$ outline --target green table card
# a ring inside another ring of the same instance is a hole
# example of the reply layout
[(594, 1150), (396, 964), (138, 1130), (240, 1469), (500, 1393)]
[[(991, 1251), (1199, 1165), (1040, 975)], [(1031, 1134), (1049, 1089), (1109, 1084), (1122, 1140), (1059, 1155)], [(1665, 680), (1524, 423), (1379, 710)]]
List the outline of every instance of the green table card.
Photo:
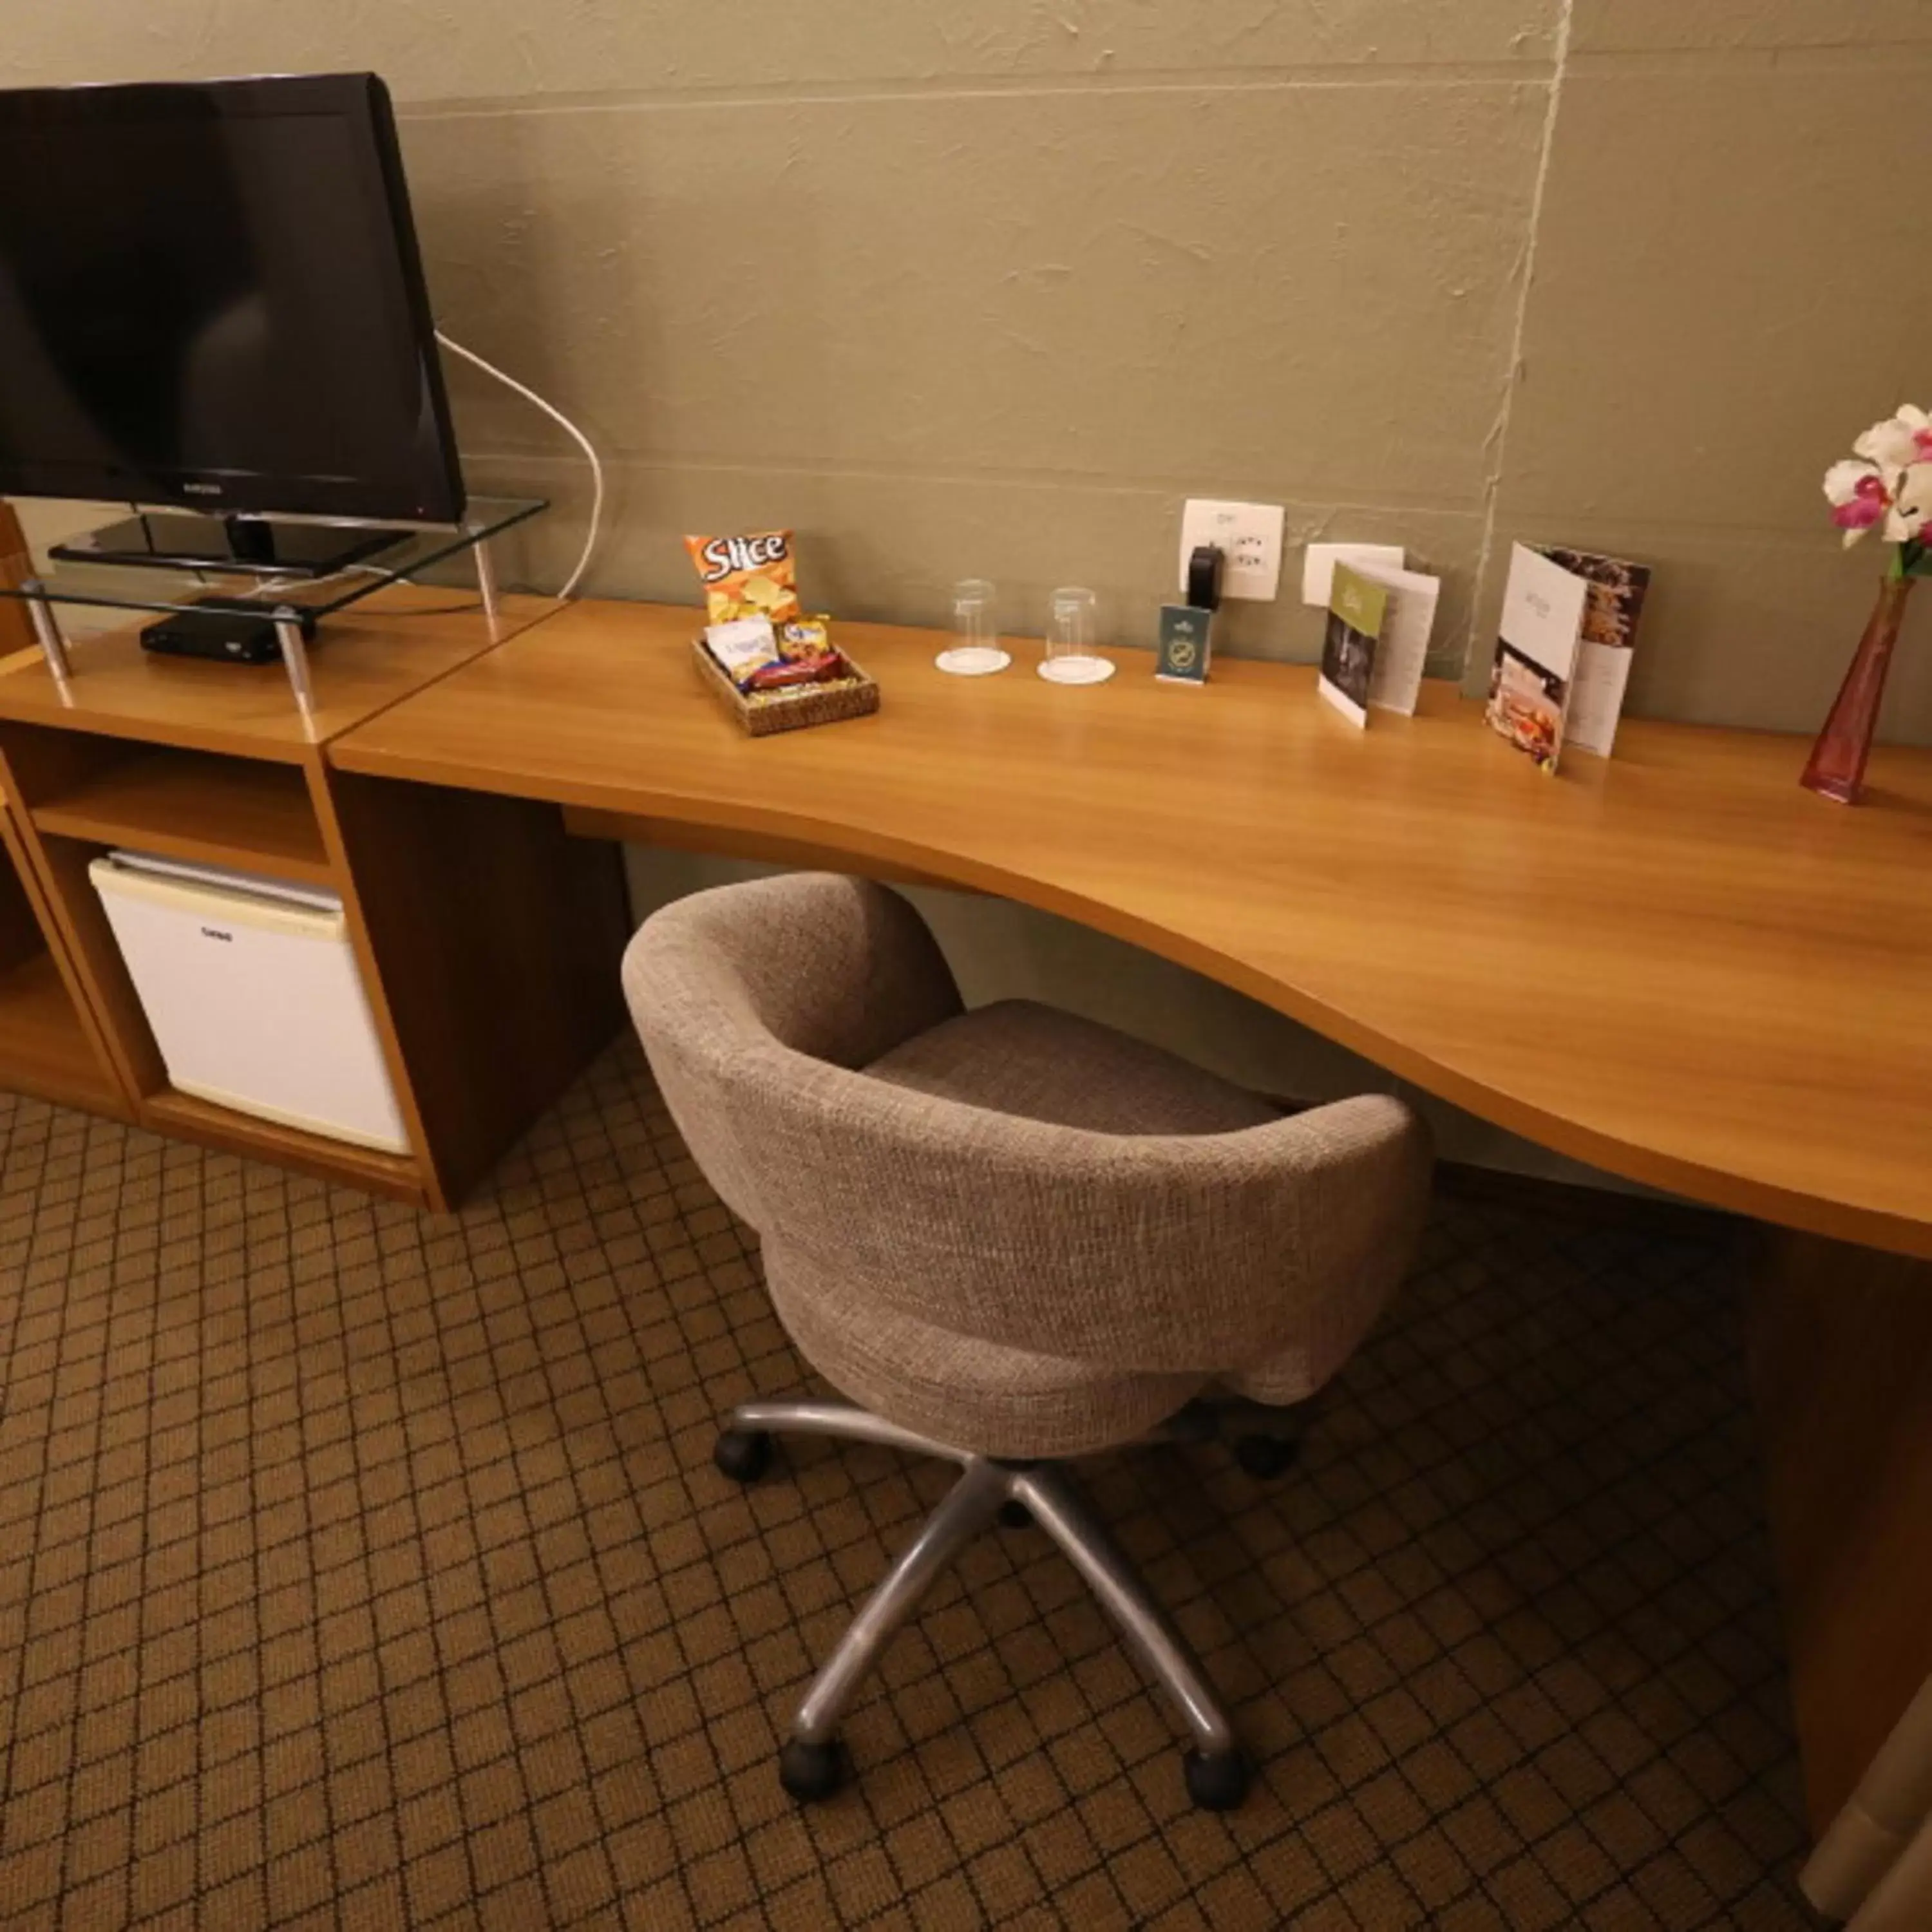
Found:
[(1169, 604), (1161, 607), (1156, 677), (1160, 680), (1198, 685), (1207, 681), (1211, 650), (1210, 628), (1213, 612), (1193, 606)]

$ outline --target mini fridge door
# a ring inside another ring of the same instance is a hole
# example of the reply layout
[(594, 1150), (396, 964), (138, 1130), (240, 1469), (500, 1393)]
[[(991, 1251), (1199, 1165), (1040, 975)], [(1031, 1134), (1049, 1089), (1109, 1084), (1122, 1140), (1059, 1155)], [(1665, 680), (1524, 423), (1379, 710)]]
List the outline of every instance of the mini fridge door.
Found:
[(410, 1148), (340, 908), (302, 904), (186, 876), (160, 876), (100, 858), (89, 868), (172, 1082), (178, 1090), (240, 1111), (338, 1139), (405, 1155)]

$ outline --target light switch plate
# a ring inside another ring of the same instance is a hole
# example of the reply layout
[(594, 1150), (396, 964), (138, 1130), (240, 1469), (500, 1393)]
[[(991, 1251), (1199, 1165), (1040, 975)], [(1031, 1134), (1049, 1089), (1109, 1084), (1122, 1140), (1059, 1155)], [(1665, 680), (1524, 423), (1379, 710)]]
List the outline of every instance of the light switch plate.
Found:
[(1391, 568), (1399, 570), (1406, 568), (1406, 552), (1403, 546), (1343, 543), (1312, 543), (1306, 546), (1304, 558), (1302, 602), (1306, 604), (1322, 608), (1330, 603), (1334, 570), (1339, 562), (1360, 569)]
[(1178, 586), (1184, 597), (1187, 587), (1188, 564), (1192, 550), (1202, 544), (1215, 544), (1222, 549), (1226, 557), (1222, 588), (1222, 597), (1264, 601), (1272, 600), (1278, 592), (1286, 513), (1283, 506), (1190, 499), (1185, 503), (1179, 550)]

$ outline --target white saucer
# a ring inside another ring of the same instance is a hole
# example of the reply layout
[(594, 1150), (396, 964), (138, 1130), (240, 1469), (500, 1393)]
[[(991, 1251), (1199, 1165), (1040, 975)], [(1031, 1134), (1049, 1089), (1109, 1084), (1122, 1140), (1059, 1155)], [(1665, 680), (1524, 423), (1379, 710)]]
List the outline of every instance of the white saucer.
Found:
[(985, 676), (1003, 670), (1012, 662), (1010, 653), (995, 646), (956, 646), (938, 654), (934, 661), (938, 668), (949, 674), (965, 676)]
[(1116, 668), (1112, 661), (1095, 656), (1078, 656), (1042, 658), (1037, 668), (1040, 676), (1057, 683), (1071, 685), (1096, 684), (1112, 676)]

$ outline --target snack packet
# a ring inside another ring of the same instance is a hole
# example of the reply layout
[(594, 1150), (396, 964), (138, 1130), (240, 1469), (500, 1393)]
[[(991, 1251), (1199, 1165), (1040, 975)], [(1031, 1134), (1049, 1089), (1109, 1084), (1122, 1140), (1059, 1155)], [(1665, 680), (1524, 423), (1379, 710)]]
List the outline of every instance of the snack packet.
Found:
[(830, 650), (830, 618), (824, 615), (814, 615), (779, 623), (777, 630), (778, 648), (782, 657), (789, 662), (816, 656)]
[(686, 548), (706, 591), (708, 616), (713, 625), (757, 616), (778, 625), (799, 617), (801, 608), (796, 588), (795, 557), (790, 530), (776, 530), (738, 536), (686, 536)]
[(843, 660), (837, 652), (826, 651), (814, 655), (769, 664), (751, 673), (748, 688), (754, 691), (779, 688), (823, 682), (843, 672)]
[(740, 689), (748, 688), (758, 673), (781, 662), (772, 626), (766, 618), (754, 616), (708, 625), (704, 632), (705, 644), (715, 659)]

